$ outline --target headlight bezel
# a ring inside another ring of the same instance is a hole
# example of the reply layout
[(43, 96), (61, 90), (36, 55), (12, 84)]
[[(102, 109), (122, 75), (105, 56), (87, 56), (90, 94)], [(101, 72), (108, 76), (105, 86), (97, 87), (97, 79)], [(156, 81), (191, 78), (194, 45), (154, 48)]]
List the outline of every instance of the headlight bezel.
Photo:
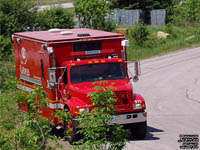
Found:
[(80, 114), (85, 112), (88, 113), (89, 112), (89, 108), (85, 107), (87, 108), (78, 108), (78, 113)]
[(143, 109), (143, 107), (142, 103), (135, 103), (137, 104), (133, 104), (132, 108), (133, 106), (133, 110)]

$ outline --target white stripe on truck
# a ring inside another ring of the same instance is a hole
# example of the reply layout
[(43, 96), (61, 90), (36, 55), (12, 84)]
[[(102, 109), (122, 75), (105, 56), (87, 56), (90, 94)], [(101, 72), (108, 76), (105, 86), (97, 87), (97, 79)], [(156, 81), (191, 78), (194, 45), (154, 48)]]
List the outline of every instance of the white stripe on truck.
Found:
[(24, 91), (31, 92), (35, 90), (32, 88), (30, 88), (26, 86), (19, 84), (17, 84), (17, 88)]
[(64, 104), (60, 103), (49, 103), (48, 106), (49, 108), (54, 109), (64, 109)]

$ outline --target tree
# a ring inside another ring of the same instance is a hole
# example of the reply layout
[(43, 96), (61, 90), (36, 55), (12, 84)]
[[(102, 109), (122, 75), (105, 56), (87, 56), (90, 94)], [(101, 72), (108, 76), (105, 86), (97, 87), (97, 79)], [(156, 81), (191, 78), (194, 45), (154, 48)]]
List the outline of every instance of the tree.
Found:
[(21, 32), (39, 30), (47, 30), (51, 28), (72, 28), (74, 27), (73, 14), (69, 12), (63, 8), (59, 7), (52, 8), (49, 10), (45, 10), (41, 12), (38, 12), (33, 1), (27, 0), (1, 0), (0, 7), (0, 58), (3, 59), (8, 59), (10, 55), (11, 55), (13, 51), (12, 50), (11, 35), (15, 32)]
[(30, 29), (33, 28), (36, 15), (36, 11), (38, 11), (33, 7), (36, 5), (29, 0), (1, 0), (0, 9), (0, 34), (3, 34), (4, 36), (8, 36), (10, 37), (13, 33), (14, 32), (19, 32), (28, 30), (32, 30)]
[(111, 3), (112, 5), (111, 6), (112, 8), (129, 9), (141, 9), (145, 10), (158, 9), (163, 9), (168, 7), (172, 4), (172, 0), (126, 0), (128, 1), (120, 0), (112, 0)]
[(52, 7), (51, 9), (47, 9), (41, 12), (38, 12), (37, 15), (35, 27), (36, 30), (47, 30), (53, 28), (73, 28), (75, 24), (73, 20), (73, 14), (71, 13), (67, 10), (61, 7)]
[(170, 17), (169, 17), (171, 21), (175, 24), (179, 25), (192, 22), (199, 22), (200, 20), (200, 1), (192, 0), (188, 0), (182, 1), (178, 0), (174, 0), (173, 3), (173, 8), (172, 6), (169, 10), (171, 15), (170, 14)]
[(72, 28), (74, 27), (73, 14), (72, 14), (63, 8), (59, 7), (52, 7), (51, 9), (42, 11), (43, 12), (38, 12), (37, 9), (36, 4), (29, 0), (1, 0), (0, 11), (0, 34), (3, 34), (4, 36), (11, 37), (14, 31), (15, 32), (33, 31), (36, 30), (46, 30), (52, 28)]
[(97, 29), (110, 31), (114, 28), (113, 24), (105, 19), (106, 16), (109, 12), (109, 2), (104, 0), (75, 0), (74, 4), (75, 6), (75, 11), (76, 15), (78, 18), (80, 25), (80, 27), (91, 28)]

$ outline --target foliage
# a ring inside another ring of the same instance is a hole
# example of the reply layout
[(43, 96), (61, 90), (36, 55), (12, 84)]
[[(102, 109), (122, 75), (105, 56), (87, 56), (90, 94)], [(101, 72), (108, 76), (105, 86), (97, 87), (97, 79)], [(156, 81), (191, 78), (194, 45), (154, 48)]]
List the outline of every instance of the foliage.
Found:
[(67, 129), (66, 125), (68, 125), (68, 124), (72, 118), (70, 111), (60, 110), (56, 110), (56, 111), (53, 115), (54, 117), (58, 119), (59, 122), (56, 124), (62, 124), (64, 127), (63, 137), (66, 139), (69, 139), (71, 134), (73, 133), (72, 129)]
[(91, 28), (102, 30), (110, 31), (114, 29), (114, 25), (110, 22), (106, 21), (105, 17), (109, 12), (109, 3), (108, 1), (100, 0), (75, 0), (74, 4), (75, 6), (75, 13), (78, 18), (80, 25), (80, 27)]
[(4, 36), (8, 36), (10, 37), (13, 32), (25, 31), (29, 28), (31, 29), (34, 25), (35, 16), (36, 12), (36, 9), (34, 9), (34, 4), (28, 0), (1, 0), (0, 11), (0, 34), (3, 34)]
[(3, 34), (4, 36), (11, 37), (14, 31), (15, 32), (31, 31), (36, 30), (45, 30), (51, 28), (72, 28), (74, 27), (73, 14), (72, 14), (65, 9), (61, 7), (52, 7), (51, 9), (40, 12), (37, 11), (36, 5), (33, 1), (27, 0), (1, 0), (0, 11), (0, 34)]
[(169, 14), (172, 14), (169, 17), (170, 21), (174, 24), (179, 25), (185, 25), (186, 23), (193, 22), (200, 22), (200, 1), (194, 0), (188, 0), (182, 1), (178, 0), (174, 0), (173, 3), (173, 4), (169, 9)]
[(0, 87), (0, 92), (1, 90), (5, 92), (6, 91), (10, 89), (12, 89), (14, 91), (13, 89), (16, 87), (15, 72), (15, 66), (13, 62), (9, 62), (10, 60), (10, 59), (6, 61), (4, 60), (5, 61), (0, 61), (0, 84), (1, 82)]
[(111, 8), (129, 9), (141, 9), (145, 10), (156, 9), (163, 9), (168, 7), (172, 4), (172, 0), (155, 0), (157, 1), (153, 0), (130, 0), (126, 1), (122, 0), (111, 0)]
[(169, 39), (170, 38), (174, 39), (177, 38), (177, 34), (178, 34), (174, 26), (170, 23), (169, 22), (166, 26), (165, 24), (165, 29), (164, 29), (166, 33), (170, 34), (169, 35)]
[(8, 38), (2, 35), (0, 35), (0, 59), (7, 59), (8, 61), (8, 59), (11, 54), (13, 49), (12, 48), (12, 44), (10, 38)]
[(48, 138), (52, 138), (49, 134), (51, 130), (50, 125), (50, 121), (45, 119), (40, 118), (40, 114), (42, 113), (42, 109), (40, 108), (46, 108), (48, 103), (48, 101), (46, 97), (46, 93), (41, 89), (43, 88), (36, 88), (34, 91), (29, 94), (26, 94), (22, 92), (18, 92), (17, 97), (18, 103), (22, 103), (19, 105), (22, 105), (26, 103), (28, 106), (28, 111), (27, 115), (24, 119), (24, 120), (21, 124), (21, 128), (17, 128), (15, 132), (15, 139), (16, 143), (20, 148), (25, 149), (45, 149), (47, 141)]
[[(25, 115), (21, 113), (15, 108), (18, 108), (14, 105), (16, 107), (11, 107), (11, 102), (16, 104), (16, 101), (11, 101), (11, 97), (7, 98), (1, 97), (0, 106), (1, 109), (0, 114), (2, 120), (0, 122), (1, 133), (0, 138), (0, 143), (4, 143), (0, 146), (0, 148), (12, 150), (12, 149), (21, 150), (21, 149), (26, 150), (39, 150), (51, 148), (48, 143), (50, 139), (51, 143), (53, 143), (57, 144), (57, 138), (56, 138), (50, 134), (51, 129), (50, 124), (51, 124), (49, 120), (40, 118), (40, 113), (42, 113), (42, 111), (41, 107), (43, 107), (44, 108), (47, 104), (46, 93), (40, 88), (36, 88), (33, 92), (29, 93), (21, 92), (17, 93), (17, 101), (21, 103), (24, 102), (28, 104), (29, 108), (29, 112)], [(8, 116), (12, 117), (12, 119), (11, 120)], [(5, 135), (10, 132), (10, 135)]]
[(52, 7), (51, 9), (47, 9), (43, 11), (38, 13), (37, 15), (35, 28), (38, 30), (47, 30), (53, 28), (73, 28), (75, 24), (73, 20), (73, 14), (71, 13), (67, 10), (61, 7)]
[(0, 59), (6, 59), (12, 54), (12, 45), (10, 39), (11, 39), (11, 35), (15, 32), (20, 32), (38, 30), (47, 30), (51, 28), (72, 28), (74, 27), (73, 14), (69, 12), (65, 9), (60, 7), (54, 7), (49, 10), (45, 10), (41, 12), (37, 11), (36, 5), (33, 1), (27, 0), (1, 0), (0, 11)]
[[(130, 43), (127, 52), (128, 59), (129, 61), (133, 61), (148, 58), (154, 56), (162, 55), (166, 53), (170, 52), (189, 47), (199, 46), (200, 38), (200, 29), (199, 31), (200, 24), (188, 24), (188, 26), (182, 26), (180, 29), (180, 26), (175, 26), (172, 24), (168, 24), (168, 25), (160, 27), (158, 27), (148, 26), (148, 30), (150, 33), (147, 40), (141, 45), (136, 44), (135, 39), (132, 38), (131, 34), (128, 35), (129, 43)], [(162, 31), (170, 34), (168, 38), (164, 39), (160, 38), (157, 37), (157, 33), (158, 31)], [(132, 27), (128, 29), (131, 31)]]
[(78, 142), (77, 143), (81, 145), (76, 146), (72, 147), (75, 149), (94, 150), (98, 150), (102, 149), (103, 146), (105, 148), (103, 149), (114, 150), (121, 150), (125, 147), (126, 143), (126, 134), (127, 136), (126, 130), (122, 129), (122, 126), (114, 123), (114, 121), (111, 126), (112, 119), (113, 121), (114, 119), (113, 115), (117, 115), (114, 113), (115, 107), (114, 102), (116, 101), (113, 97), (112, 87), (105, 87), (95, 86), (95, 91), (91, 93), (88, 95), (91, 99), (94, 102), (89, 106), (93, 108), (91, 112), (83, 112), (79, 118), (80, 122), (80, 125), (82, 128), (79, 132), (84, 135), (84, 138)]
[(140, 23), (136, 25), (131, 29), (130, 34), (130, 36), (135, 40), (136, 44), (140, 45), (140, 46), (144, 44), (144, 42), (148, 40), (148, 37), (150, 33), (149, 32), (147, 27), (144, 23)]
[(3, 150), (8, 150), (12, 149), (12, 144), (11, 146), (10, 139), (11, 137), (6, 135), (2, 135), (0, 132), (0, 149)]

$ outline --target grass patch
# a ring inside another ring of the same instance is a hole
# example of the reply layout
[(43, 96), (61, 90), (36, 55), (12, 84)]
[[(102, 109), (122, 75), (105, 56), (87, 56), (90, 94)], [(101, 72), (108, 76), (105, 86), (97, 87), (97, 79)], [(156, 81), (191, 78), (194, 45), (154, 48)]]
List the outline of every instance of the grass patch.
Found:
[(16, 87), (15, 72), (15, 68), (14, 61), (15, 60), (11, 59), (8, 61), (0, 61), (0, 103), (0, 130), (2, 135), (9, 135), (7, 136), (13, 135), (13, 130), (16, 124), (16, 117), (20, 117), (16, 114), (18, 114), (17, 105), (15, 98), (16, 96)]
[[(175, 51), (181, 49), (198, 46), (200, 45), (200, 25), (180, 27), (176, 27), (171, 25), (165, 25), (167, 26), (160, 27), (156, 27), (148, 26), (148, 30), (150, 34), (147, 41), (146, 40), (142, 46), (137, 45), (133, 37), (131, 37), (130, 33), (128, 36), (129, 42), (130, 40), (130, 45), (127, 52), (128, 60), (132, 61), (149, 58), (149, 57), (162, 55), (169, 52)], [(157, 37), (157, 33), (158, 31), (162, 31), (170, 34), (168, 38), (164, 39), (162, 39)], [(131, 28), (128, 29), (131, 30)]]
[[(58, 4), (70, 2), (73, 2), (73, 0), (39, 0), (39, 5), (49, 5)], [(38, 0), (31, 0), (35, 3), (38, 4)]]
[(74, 14), (75, 10), (75, 8), (66, 8), (67, 11), (73, 14)]

